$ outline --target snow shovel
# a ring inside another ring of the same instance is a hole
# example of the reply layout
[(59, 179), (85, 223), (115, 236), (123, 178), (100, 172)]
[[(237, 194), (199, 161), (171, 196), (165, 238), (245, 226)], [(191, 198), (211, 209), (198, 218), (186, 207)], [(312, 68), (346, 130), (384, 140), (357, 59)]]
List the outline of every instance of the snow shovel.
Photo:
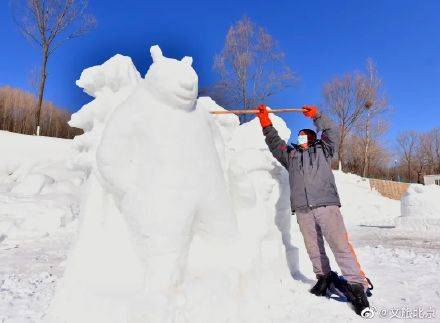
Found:
[[(239, 109), (235, 110), (224, 110), (210, 111), (211, 114), (255, 114), (259, 112), (259, 110), (257, 109)], [(266, 110), (270, 113), (275, 113), (294, 112), (304, 112), (307, 110), (295, 108), (280, 108), (278, 109), (268, 109)]]

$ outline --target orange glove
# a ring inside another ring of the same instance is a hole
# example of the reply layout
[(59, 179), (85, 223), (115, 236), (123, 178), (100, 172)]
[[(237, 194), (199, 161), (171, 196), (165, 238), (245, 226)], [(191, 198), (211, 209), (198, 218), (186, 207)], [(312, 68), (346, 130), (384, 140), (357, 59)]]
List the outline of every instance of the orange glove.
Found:
[(301, 108), (304, 110), (307, 110), (303, 112), (304, 116), (308, 117), (313, 119), (314, 118), (317, 116), (318, 112), (318, 108), (316, 106), (312, 105), (305, 105)]
[(264, 128), (272, 125), (272, 123), (269, 117), (266, 105), (262, 104), (258, 107), (259, 112), (257, 113), (257, 117), (259, 118), (262, 128)]

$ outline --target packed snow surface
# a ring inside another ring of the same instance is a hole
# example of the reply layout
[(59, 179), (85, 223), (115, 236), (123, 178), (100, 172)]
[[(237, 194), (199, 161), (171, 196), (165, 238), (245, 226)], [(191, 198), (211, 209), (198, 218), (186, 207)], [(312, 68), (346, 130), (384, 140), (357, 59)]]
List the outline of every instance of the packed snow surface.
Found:
[[(269, 153), (257, 118), (241, 126), (236, 115), (213, 116), (209, 111), (224, 109), (207, 97), (197, 98), (198, 80), (189, 57), (178, 60), (165, 57), (156, 45), (150, 50), (154, 62), (142, 78), (129, 57), (116, 55), (101, 65), (85, 69), (76, 84), (94, 98), (71, 117), (70, 125), (84, 129), (84, 134), (71, 141), (29, 136), (0, 132), (0, 149), (9, 153), (0, 163), (0, 322), (112, 323), (163, 322), (189, 323), (224, 322), (286, 322), (361, 321), (345, 302), (338, 302), (336, 298), (318, 298), (307, 292), (315, 278), (294, 215), (290, 215), (288, 173)], [(354, 175), (335, 172), (344, 218), (362, 266), (375, 285), (374, 296), (370, 299), (377, 323), (406, 309), (423, 309), (422, 315), (440, 310), (440, 283), (435, 278), (440, 269), (439, 236), (434, 230), (428, 238), (423, 228), (394, 225), (399, 218), (437, 219), (440, 194), (437, 188), (411, 187), (402, 203), (384, 197), (370, 188), (367, 181)], [(270, 116), (282, 139), (288, 140), (291, 132), (279, 116)], [(333, 269), (339, 271), (329, 249)], [(436, 222), (423, 222), (429, 227)]]

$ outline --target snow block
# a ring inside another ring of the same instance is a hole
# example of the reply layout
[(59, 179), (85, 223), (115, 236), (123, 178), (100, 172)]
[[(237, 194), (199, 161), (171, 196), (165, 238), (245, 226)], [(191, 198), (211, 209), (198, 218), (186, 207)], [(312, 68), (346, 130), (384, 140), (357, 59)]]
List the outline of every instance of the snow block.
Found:
[(429, 185), (411, 184), (408, 189), (406, 194), (402, 197), (401, 204), (401, 216), (396, 219), (395, 224), (398, 229), (406, 231), (427, 231), (440, 232), (440, 187), (436, 185)]

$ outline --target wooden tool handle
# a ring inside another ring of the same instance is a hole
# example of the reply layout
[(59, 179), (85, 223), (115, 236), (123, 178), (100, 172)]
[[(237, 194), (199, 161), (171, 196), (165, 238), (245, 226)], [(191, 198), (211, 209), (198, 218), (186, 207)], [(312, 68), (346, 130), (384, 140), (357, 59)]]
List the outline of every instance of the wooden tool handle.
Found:
[[(248, 110), (238, 109), (236, 110), (226, 110), (210, 111), (211, 114), (255, 114), (259, 112), (260, 111), (256, 109)], [(307, 110), (295, 108), (281, 108), (279, 109), (267, 109), (268, 113), (274, 113), (293, 112), (304, 112)]]

